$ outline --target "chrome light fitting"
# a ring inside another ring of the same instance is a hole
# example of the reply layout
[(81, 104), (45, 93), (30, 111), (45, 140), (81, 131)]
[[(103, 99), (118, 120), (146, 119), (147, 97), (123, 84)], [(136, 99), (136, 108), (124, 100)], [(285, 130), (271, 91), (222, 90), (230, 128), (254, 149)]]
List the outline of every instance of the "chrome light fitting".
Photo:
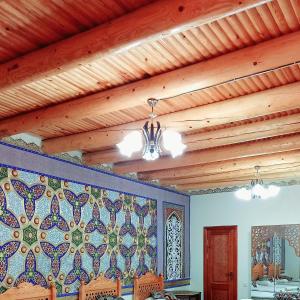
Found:
[(151, 108), (151, 112), (149, 116), (151, 120), (146, 122), (143, 127), (142, 132), (143, 130), (143, 135), (145, 140), (145, 144), (143, 152), (143, 158), (146, 160), (153, 160), (157, 159), (162, 151), (160, 146), (160, 142), (162, 134), (162, 130), (161, 127), (160, 122), (156, 121), (156, 128), (154, 125), (154, 118), (156, 118), (156, 114), (154, 114), (154, 108), (155, 106), (158, 102), (158, 100), (152, 98), (147, 100), (148, 103)]
[(242, 188), (236, 191), (235, 193), (236, 197), (243, 200), (260, 199), (266, 199), (268, 198), (277, 196), (280, 190), (279, 186), (273, 185), (268, 185), (270, 186), (265, 185), (259, 174), (260, 167), (259, 166), (255, 166), (256, 174), (256, 178), (252, 180), (250, 184), (250, 188)]
[(186, 147), (182, 142), (181, 136), (178, 132), (168, 129), (163, 131), (161, 125), (159, 121), (153, 121), (157, 117), (154, 111), (154, 106), (158, 103), (159, 99), (150, 98), (147, 102), (151, 108), (151, 112), (149, 116), (150, 120), (145, 123), (142, 129), (142, 132), (138, 131), (133, 131), (124, 137), (124, 139), (116, 146), (120, 149), (121, 154), (130, 157), (135, 152), (140, 152), (143, 148), (143, 153), (142, 157), (146, 160), (154, 160), (160, 157), (161, 153), (165, 150), (170, 152), (173, 158), (177, 156), (181, 155)]

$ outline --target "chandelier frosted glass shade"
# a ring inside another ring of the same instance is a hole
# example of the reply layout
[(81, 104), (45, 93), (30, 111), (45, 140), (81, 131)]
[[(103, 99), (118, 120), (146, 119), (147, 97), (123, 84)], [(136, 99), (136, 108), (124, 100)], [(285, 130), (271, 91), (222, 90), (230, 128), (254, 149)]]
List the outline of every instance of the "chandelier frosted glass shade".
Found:
[(171, 130), (165, 130), (162, 135), (163, 141), (163, 146), (166, 150), (170, 152), (173, 158), (178, 157), (176, 156), (182, 155), (186, 147), (187, 146), (182, 143), (182, 138), (180, 134), (178, 132)]
[(122, 155), (129, 157), (131, 157), (134, 152), (139, 152), (143, 149), (142, 157), (146, 160), (153, 160), (158, 159), (163, 150), (169, 151), (173, 158), (174, 158), (182, 154), (186, 146), (182, 142), (181, 135), (177, 132), (172, 130), (168, 130), (162, 131), (161, 126), (159, 122), (151, 122), (147, 121), (143, 127), (142, 132), (138, 131), (134, 131), (125, 136), (122, 142), (117, 145)]
[(143, 146), (143, 142), (142, 135), (140, 131), (133, 131), (126, 135), (122, 141), (123, 142), (118, 143), (117, 146), (119, 149), (121, 154), (128, 157), (131, 157), (134, 152), (140, 152)]
[(249, 188), (242, 188), (236, 191), (235, 194), (237, 198), (248, 201), (252, 199), (266, 199), (268, 198), (277, 196), (280, 190), (279, 186), (274, 185), (270, 185), (268, 186), (264, 185), (262, 180), (253, 180), (251, 183), (251, 187)]

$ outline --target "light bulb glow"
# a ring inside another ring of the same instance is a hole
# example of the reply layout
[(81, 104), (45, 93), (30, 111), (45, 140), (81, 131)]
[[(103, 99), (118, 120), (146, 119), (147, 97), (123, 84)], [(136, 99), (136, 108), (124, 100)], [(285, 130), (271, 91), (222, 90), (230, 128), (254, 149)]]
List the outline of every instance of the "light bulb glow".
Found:
[(152, 161), (150, 160), (157, 160), (155, 159), (159, 158), (159, 153), (156, 151), (151, 152), (151, 150), (150, 152), (149, 150), (145, 152), (143, 156), (144, 159), (150, 161), (148, 160)]
[(259, 197), (260, 195), (264, 193), (264, 189), (263, 185), (262, 185), (258, 183), (256, 183), (252, 189), (252, 194), (255, 196)]
[(119, 149), (121, 154), (128, 157), (131, 157), (134, 152), (136, 152), (141, 151), (141, 150), (143, 146), (142, 133), (138, 131), (133, 131), (131, 132), (125, 136), (121, 142), (117, 144), (117, 146)]
[(270, 196), (271, 197), (275, 197), (279, 194), (280, 190), (280, 187), (274, 185), (270, 185), (268, 188), (268, 192)]
[(246, 188), (242, 188), (238, 190), (235, 193), (236, 197), (242, 200), (246, 200), (247, 201), (251, 200), (252, 195), (251, 194), (251, 190), (250, 190)]
[(272, 197), (276, 197), (281, 189), (277, 186), (273, 185), (267, 186), (267, 187), (262, 184), (258, 183), (254, 184), (251, 189), (242, 188), (236, 191), (235, 194), (237, 198), (244, 200), (251, 200), (251, 198), (256, 199), (254, 198), (262, 199), (266, 199)]
[(183, 153), (186, 146), (182, 142), (181, 136), (178, 132), (171, 130), (166, 130), (162, 132), (159, 122), (151, 122), (147, 121), (142, 129), (142, 133), (138, 131), (133, 131), (126, 135), (121, 142), (117, 144), (121, 154), (126, 156), (131, 157), (133, 153), (143, 150), (143, 154), (142, 155), (145, 160), (153, 160), (158, 159), (162, 151), (161, 144), (166, 151), (169, 151), (173, 158), (177, 157)]
[(180, 133), (177, 132), (172, 130), (165, 130), (162, 134), (163, 146), (166, 150), (170, 152), (173, 158), (178, 157), (176, 156), (182, 155), (186, 147), (187, 146), (182, 143), (182, 138), (180, 134)]
[(268, 199), (270, 197), (269, 194), (268, 188), (263, 187), (258, 195), (259, 198), (265, 200), (263, 199)]

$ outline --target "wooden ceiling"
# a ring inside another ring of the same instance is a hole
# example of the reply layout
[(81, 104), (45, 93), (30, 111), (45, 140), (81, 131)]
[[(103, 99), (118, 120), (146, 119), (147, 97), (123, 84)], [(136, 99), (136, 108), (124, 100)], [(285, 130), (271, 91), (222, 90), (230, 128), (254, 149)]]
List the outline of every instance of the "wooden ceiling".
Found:
[[(300, 176), (300, 0), (156, 0), (76, 0), (71, 1), (55, 0), (1, 0), (0, 7), (0, 136), (5, 137), (23, 132), (38, 135), (43, 139), (43, 151), (49, 154), (78, 150), (84, 151), (83, 162), (89, 165), (113, 163), (113, 171), (122, 174), (135, 172), (141, 180), (159, 180), (161, 185), (174, 185), (182, 191), (246, 184), (253, 177), (255, 164), (262, 166), (262, 174), (266, 180), (294, 179)], [(154, 162), (141, 161), (141, 154), (134, 155), (130, 160), (120, 155), (115, 146), (131, 128), (140, 128), (148, 117), (149, 111), (146, 100), (152, 97), (163, 99), (155, 109), (163, 126), (175, 128), (181, 132), (188, 151), (182, 156), (175, 159), (165, 156)]]

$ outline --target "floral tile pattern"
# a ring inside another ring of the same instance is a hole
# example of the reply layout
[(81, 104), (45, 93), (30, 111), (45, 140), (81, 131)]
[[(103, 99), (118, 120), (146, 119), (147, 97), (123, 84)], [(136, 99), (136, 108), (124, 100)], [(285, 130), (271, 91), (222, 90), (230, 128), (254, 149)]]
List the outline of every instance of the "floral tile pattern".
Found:
[(0, 293), (13, 286), (25, 281), (46, 286), (51, 282), (55, 283), (58, 289), (58, 294), (77, 293), (80, 280), (89, 281), (94, 277), (103, 274), (108, 278), (121, 276), (124, 284), (131, 284), (134, 274), (140, 274), (151, 270), (156, 272), (157, 264), (157, 205), (155, 200), (134, 196), (87, 185), (81, 184), (10, 168), (0, 167)]

